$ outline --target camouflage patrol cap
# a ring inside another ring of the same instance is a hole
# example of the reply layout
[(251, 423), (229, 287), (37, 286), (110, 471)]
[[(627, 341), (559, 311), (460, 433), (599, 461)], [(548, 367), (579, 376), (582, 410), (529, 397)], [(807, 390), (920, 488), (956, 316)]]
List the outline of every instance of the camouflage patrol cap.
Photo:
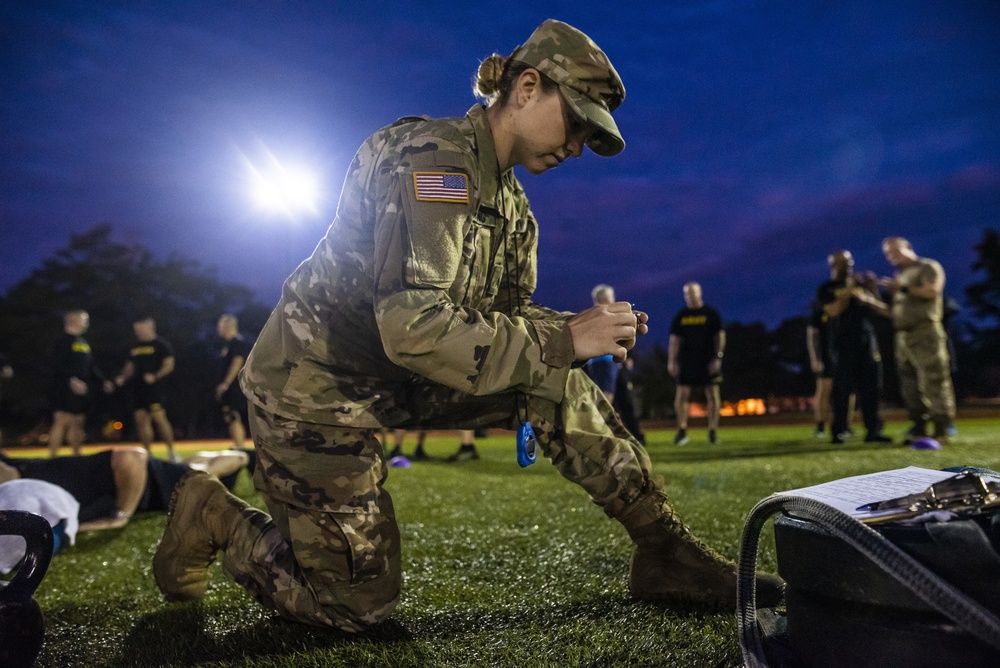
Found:
[(624, 85), (607, 56), (589, 37), (575, 28), (561, 21), (550, 19), (540, 25), (525, 43), (515, 49), (509, 58), (535, 68), (557, 83), (564, 98), (577, 116), (588, 121), (597, 131), (586, 144), (596, 153), (603, 156), (614, 156), (623, 150), (625, 143), (611, 114), (621, 103), (625, 96)]

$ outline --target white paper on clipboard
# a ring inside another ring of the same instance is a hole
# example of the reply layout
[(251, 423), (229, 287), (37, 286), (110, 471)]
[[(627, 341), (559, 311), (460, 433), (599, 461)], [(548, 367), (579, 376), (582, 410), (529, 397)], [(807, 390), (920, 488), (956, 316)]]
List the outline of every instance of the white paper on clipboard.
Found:
[[(865, 505), (924, 491), (931, 485), (945, 479), (955, 476), (956, 472), (927, 469), (911, 466), (904, 468), (850, 477), (816, 485), (777, 493), (786, 496), (800, 496), (820, 501), (860, 520), (897, 512), (892, 510), (874, 512), (860, 509)], [(1000, 480), (994, 477), (984, 476), (988, 480)]]

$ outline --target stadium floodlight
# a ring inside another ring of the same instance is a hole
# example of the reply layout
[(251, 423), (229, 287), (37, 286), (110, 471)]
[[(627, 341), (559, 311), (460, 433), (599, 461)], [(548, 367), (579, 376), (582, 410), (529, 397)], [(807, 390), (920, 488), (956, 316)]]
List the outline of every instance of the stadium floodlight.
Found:
[(282, 211), (291, 214), (297, 211), (306, 210), (315, 212), (319, 193), (318, 180), (315, 174), (301, 167), (288, 167), (281, 164), (272, 156), (268, 169), (261, 169), (251, 166), (251, 195), (259, 207), (273, 211)]

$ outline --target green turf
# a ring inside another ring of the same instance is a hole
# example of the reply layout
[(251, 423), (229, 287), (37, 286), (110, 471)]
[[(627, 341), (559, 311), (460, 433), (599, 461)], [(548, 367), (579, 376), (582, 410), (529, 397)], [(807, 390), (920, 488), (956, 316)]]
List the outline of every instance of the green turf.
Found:
[[(579, 488), (560, 478), (546, 461), (524, 470), (517, 467), (512, 437), (492, 437), (478, 442), (482, 460), (457, 464), (442, 462), (457, 444), (456, 438), (428, 439), (428, 451), (436, 460), (392, 471), (388, 486), (394, 497), (403, 540), (403, 598), (393, 618), (372, 633), (356, 637), (284, 622), (258, 605), (216, 568), (209, 594), (198, 604), (165, 604), (151, 576), (151, 556), (166, 518), (161, 514), (140, 515), (122, 530), (78, 536), (77, 545), (56, 556), (36, 596), (49, 625), (39, 666), (518, 666), (728, 666), (740, 664), (735, 615), (682, 612), (630, 601), (625, 584), (629, 546), (624, 530), (593, 505)], [(960, 436), (938, 453), (864, 444), (858, 439), (838, 448), (810, 438), (808, 426), (723, 428), (721, 445), (708, 446), (700, 429), (692, 430), (689, 446), (673, 447), (670, 432), (649, 433), (649, 451), (679, 511), (696, 532), (728, 556), (736, 558), (742, 523), (753, 504), (771, 493), (846, 476), (913, 465), (936, 469), (965, 463), (1000, 468), (999, 420), (960, 421)], [(773, 542), (766, 527), (759, 561), (764, 568), (774, 569)], [(259, 505), (248, 478), (243, 477), (236, 492)], [(898, 435), (904, 427), (895, 423), (888, 431)]]

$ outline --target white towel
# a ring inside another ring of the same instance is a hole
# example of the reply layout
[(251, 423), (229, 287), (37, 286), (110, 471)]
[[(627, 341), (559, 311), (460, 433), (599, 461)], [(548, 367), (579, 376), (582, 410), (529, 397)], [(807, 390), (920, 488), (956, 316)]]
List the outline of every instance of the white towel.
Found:
[[(17, 510), (30, 512), (42, 516), (53, 526), (65, 519), (65, 532), (70, 544), (74, 544), (78, 525), (79, 502), (64, 489), (56, 485), (36, 479), (16, 479), (0, 484), (0, 510)], [(6, 574), (13, 570), (25, 555), (26, 543), (22, 536), (0, 535), (0, 573)]]

